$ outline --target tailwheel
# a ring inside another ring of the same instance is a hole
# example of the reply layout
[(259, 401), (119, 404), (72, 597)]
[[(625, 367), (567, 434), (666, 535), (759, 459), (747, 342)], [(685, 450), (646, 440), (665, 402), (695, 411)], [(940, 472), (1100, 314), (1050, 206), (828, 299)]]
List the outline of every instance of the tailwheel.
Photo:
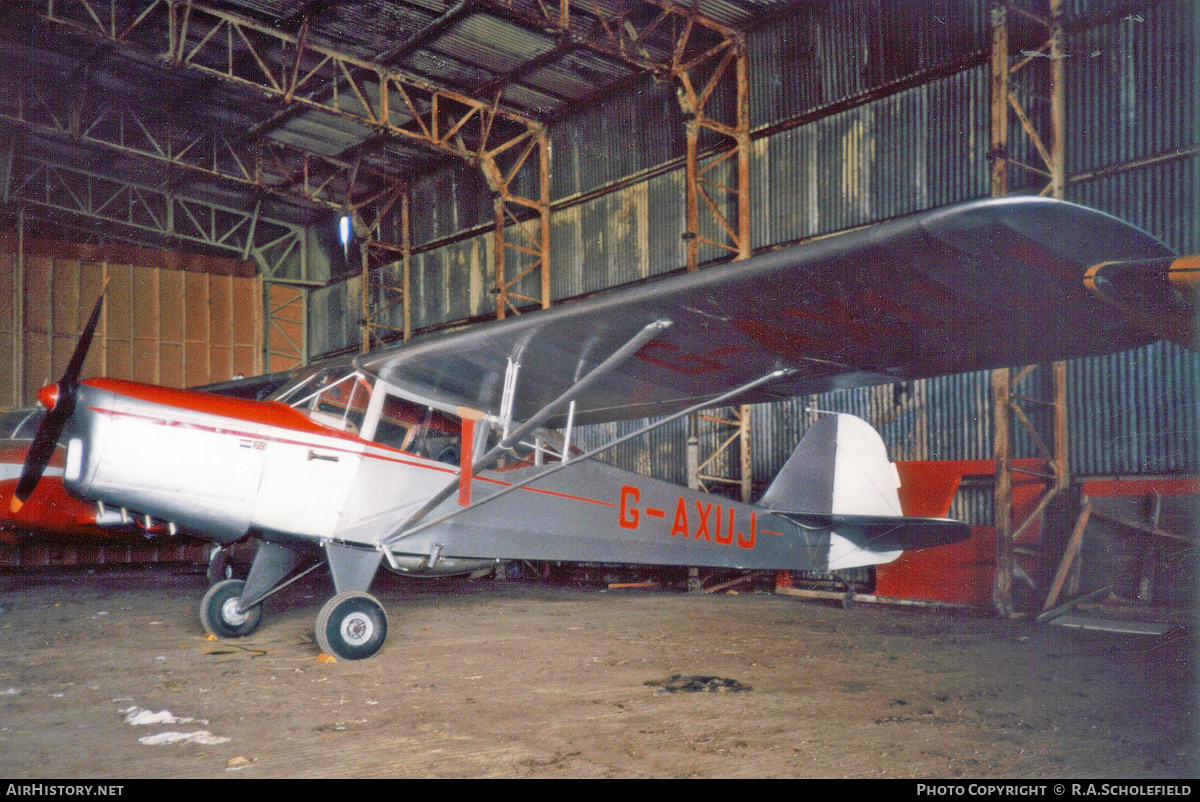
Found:
[(317, 643), (322, 651), (339, 659), (352, 660), (364, 659), (375, 655), (385, 642), (387, 634), (387, 616), (381, 605), (369, 594), (361, 592), (344, 592), (335, 596), (323, 606), (317, 618), (315, 632)]
[(244, 611), (239, 610), (239, 603), (245, 584), (242, 580), (228, 579), (211, 586), (204, 596), (200, 605), (199, 615), (202, 625), (207, 632), (220, 638), (234, 638), (248, 636), (256, 630), (261, 622), (262, 616), (262, 604), (256, 604)]

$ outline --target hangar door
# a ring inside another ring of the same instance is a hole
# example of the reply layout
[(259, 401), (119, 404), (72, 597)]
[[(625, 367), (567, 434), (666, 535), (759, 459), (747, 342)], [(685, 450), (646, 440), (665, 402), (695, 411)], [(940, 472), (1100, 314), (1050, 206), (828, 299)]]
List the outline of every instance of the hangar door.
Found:
[(239, 374), (251, 376), (263, 373), (263, 291), (260, 277), (224, 266), (223, 273), (203, 271), (190, 264), (182, 269), (73, 258), (28, 249), (26, 253), (0, 252), (0, 408), (31, 406), (38, 388), (60, 377), (107, 277), (107, 302), (82, 375), (127, 379), (176, 387), (189, 387), (227, 380)]

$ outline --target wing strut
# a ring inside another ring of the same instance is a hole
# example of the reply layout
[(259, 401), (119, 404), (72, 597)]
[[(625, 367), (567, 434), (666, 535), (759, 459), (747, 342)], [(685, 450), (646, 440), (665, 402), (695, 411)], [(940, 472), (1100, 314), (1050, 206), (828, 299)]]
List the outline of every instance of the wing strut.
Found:
[[(672, 320), (661, 318), (646, 326), (637, 334), (559, 396), (506, 436), (496, 445), (471, 465), (470, 472), (472, 476), (495, 463), (503, 453), (518, 443), (526, 435), (538, 427), (565, 404), (572, 404), (576, 397), (624, 363), (645, 345), (671, 326)], [(399, 530), (415, 525), (426, 515), (458, 490), (458, 483), (452, 483), (431, 498), (399, 526)], [(506, 404), (511, 404), (511, 397), (516, 387), (510, 388), (510, 380), (515, 383), (514, 363), (510, 359), (505, 390)]]
[(585, 376), (527, 420), (479, 459), (473, 467), (474, 471), (482, 470), (494, 462), (506, 451), (514, 446), (556, 412), (626, 361), (644, 346), (672, 325), (671, 319), (662, 318), (646, 326), (635, 336)]
[[(432, 520), (413, 526), (417, 519), (415, 515), (380, 540), (379, 545), (387, 559), (392, 563), (391, 550), (386, 548), (393, 543), (457, 516), (462, 513), (488, 503), (552, 474), (578, 461), (589, 459), (620, 444), (650, 432), (682, 417), (709, 407), (721, 405), (724, 401), (768, 383), (785, 377), (794, 371), (790, 368), (780, 368), (718, 396), (699, 403), (642, 427), (631, 433), (615, 439), (572, 460), (567, 453), (563, 455), (562, 461), (533, 476), (509, 486), (469, 506), (461, 507)], [(456, 484), (449, 489), (451, 493), (458, 488)]]

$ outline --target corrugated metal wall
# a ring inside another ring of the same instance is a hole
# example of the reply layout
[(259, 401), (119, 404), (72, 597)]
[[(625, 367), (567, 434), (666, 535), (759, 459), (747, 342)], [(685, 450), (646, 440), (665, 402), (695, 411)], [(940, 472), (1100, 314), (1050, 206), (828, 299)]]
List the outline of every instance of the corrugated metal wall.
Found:
[[(857, 0), (809, 7), (758, 30), (750, 37), (752, 122), (759, 130), (751, 147), (753, 244), (761, 248), (988, 194), (990, 28), (985, 0), (914, 3), (886, 0)], [(1097, 174), (1069, 185), (1069, 198), (1142, 225), (1180, 252), (1200, 252), (1197, 214), (1198, 134), (1196, 32), (1197, 0), (1168, 0), (1138, 4), (1079, 0), (1070, 6), (1067, 43), (1067, 175)], [(552, 297), (557, 300), (682, 268), (684, 258), (683, 124), (673, 87), (649, 81), (641, 88), (564, 122), (552, 130)], [(1200, 472), (1200, 358), (1163, 342), (1135, 352), (1070, 364), (1071, 460), (1076, 475)], [(881, 429), (896, 459), (990, 458), (990, 382), (986, 372), (887, 387), (837, 392), (754, 409), (753, 475), (760, 488), (774, 474), (819, 409), (858, 413)], [(478, 226), (471, 237), (423, 252), (414, 261), (414, 326), (421, 327), (491, 312), (491, 200), (480, 177), (463, 167), (434, 175), (414, 190), (414, 244), (418, 247)], [(314, 293), (313, 353), (356, 345), (358, 285), (351, 282)], [(657, 434), (649, 447), (632, 445), (612, 455), (618, 463), (681, 482), (685, 434), (679, 425)], [(1036, 94), (1043, 58), (1017, 75), (1035, 123), (1047, 110)], [(1035, 455), (1028, 437), (1017, 432), (1017, 456)], [(1017, 48), (1036, 34), (1016, 22)], [(1162, 158), (1127, 170), (1118, 166), (1148, 156)], [(720, 435), (707, 426), (701, 439), (713, 443)], [(587, 443), (604, 432), (583, 431)], [(619, 181), (613, 192), (595, 192)]]
[[(1068, 135), (1066, 146), (1068, 176), (1100, 173), (1099, 177), (1071, 182), (1067, 198), (1117, 215), (1150, 231), (1180, 253), (1200, 253), (1200, 203), (1196, 191), (1200, 174), (1200, 119), (1197, 3), (1193, 0), (1141, 4), (1136, 9), (1112, 2), (1076, 2), (1080, 23), (1069, 30), (1067, 73)], [(1200, 361), (1195, 354), (1164, 341), (1130, 352), (1070, 364), (1071, 457), (1076, 474), (1200, 473)], [(1159, 161), (1132, 169), (1118, 170), (1123, 164), (1159, 157)]]

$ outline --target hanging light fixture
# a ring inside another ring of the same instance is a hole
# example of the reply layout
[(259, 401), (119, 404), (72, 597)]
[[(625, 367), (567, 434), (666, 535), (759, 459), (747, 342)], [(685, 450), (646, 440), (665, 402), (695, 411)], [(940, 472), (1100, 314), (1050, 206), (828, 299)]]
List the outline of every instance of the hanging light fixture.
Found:
[(344, 258), (348, 264), (348, 247), (352, 234), (352, 223), (350, 215), (343, 215), (339, 221), (339, 230), (340, 240), (343, 246)]

